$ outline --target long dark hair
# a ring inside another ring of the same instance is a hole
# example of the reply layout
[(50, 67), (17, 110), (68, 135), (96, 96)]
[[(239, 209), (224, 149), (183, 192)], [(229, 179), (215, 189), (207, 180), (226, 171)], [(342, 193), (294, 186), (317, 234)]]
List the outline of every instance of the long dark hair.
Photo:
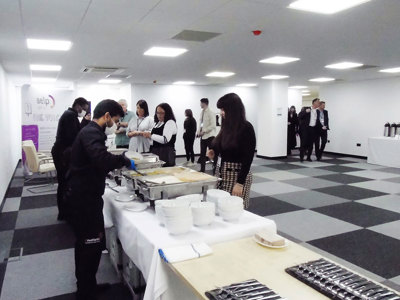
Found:
[(233, 93), (229, 93), (220, 98), (217, 103), (217, 107), (224, 110), (225, 116), (222, 120), (221, 130), (215, 139), (213, 143), (220, 149), (227, 149), (235, 147), (239, 144), (239, 137), (246, 123), (246, 117), (245, 108), (241, 99), (237, 94)]
[[(149, 116), (149, 111), (147, 103), (145, 100), (142, 99), (138, 101), (136, 105), (140, 107), (140, 108), (144, 110), (144, 115), (145, 117)], [(138, 115), (137, 111), (136, 114)]]
[(157, 108), (160, 107), (165, 111), (164, 122), (165, 123), (170, 120), (176, 121), (173, 111), (171, 107), (168, 103), (160, 103), (156, 108), (154, 118), (154, 122), (157, 123), (159, 122), (159, 120), (157, 116)]
[(189, 118), (189, 119), (193, 118), (193, 114), (191, 109), (186, 109), (185, 112), (185, 116)]

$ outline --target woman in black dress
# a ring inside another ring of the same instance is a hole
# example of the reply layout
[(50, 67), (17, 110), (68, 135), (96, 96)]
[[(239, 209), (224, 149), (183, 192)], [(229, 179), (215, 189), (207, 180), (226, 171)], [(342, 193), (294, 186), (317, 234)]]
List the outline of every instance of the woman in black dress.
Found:
[(291, 150), (295, 149), (297, 145), (296, 135), (298, 132), (299, 121), (297, 115), (295, 106), (291, 106), (288, 113), (288, 120), (287, 141), (287, 155), (291, 155)]
[(220, 132), (214, 140), (208, 154), (208, 158), (216, 160), (219, 155), (221, 158), (220, 174), (222, 179), (219, 188), (228, 192), (235, 196), (243, 197), (245, 209), (249, 206), (249, 202), (250, 190), (252, 182), (252, 176), (250, 169), (254, 156), (256, 144), (256, 138), (254, 129), (251, 123), (246, 120), (245, 109), (240, 97), (237, 94), (231, 93), (222, 97), (218, 100), (217, 105), (221, 112), (222, 123)]
[(193, 147), (195, 139), (196, 134), (197, 126), (196, 120), (194, 119), (193, 114), (191, 109), (187, 109), (186, 108), (185, 113), (186, 118), (184, 122), (184, 132), (183, 136), (186, 154), (186, 158), (187, 160), (186, 165), (189, 166), (193, 166), (194, 164), (194, 152)]

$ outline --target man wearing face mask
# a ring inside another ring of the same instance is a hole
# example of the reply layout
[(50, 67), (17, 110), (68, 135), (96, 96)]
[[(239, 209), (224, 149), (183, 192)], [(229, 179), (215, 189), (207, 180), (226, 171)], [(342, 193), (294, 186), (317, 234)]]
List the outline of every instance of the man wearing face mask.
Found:
[(68, 108), (62, 115), (59, 120), (58, 125), (56, 139), (51, 151), (57, 174), (58, 185), (57, 192), (58, 220), (64, 220), (67, 214), (67, 210), (64, 199), (65, 183), (65, 175), (68, 169), (69, 157), (72, 145), (81, 128), (81, 126), (78, 117), (84, 117), (89, 106), (88, 102), (85, 98), (79, 97), (73, 102), (72, 108)]
[(80, 131), (72, 147), (70, 165), (66, 178), (68, 183), (66, 195), (71, 214), (70, 222), (72, 226), (76, 237), (75, 250), (75, 273), (77, 280), (77, 299), (83, 299), (88, 300), (95, 299), (98, 288), (96, 281), (96, 274), (100, 261), (102, 251), (105, 247), (105, 238), (103, 214), (103, 201), (102, 196), (104, 194), (106, 174), (112, 170), (124, 167), (135, 169), (134, 161), (129, 159), (123, 155), (114, 155), (107, 151), (105, 144), (106, 139), (105, 128), (111, 128), (124, 114), (122, 108), (116, 101), (107, 99), (100, 102), (95, 108), (92, 121)]

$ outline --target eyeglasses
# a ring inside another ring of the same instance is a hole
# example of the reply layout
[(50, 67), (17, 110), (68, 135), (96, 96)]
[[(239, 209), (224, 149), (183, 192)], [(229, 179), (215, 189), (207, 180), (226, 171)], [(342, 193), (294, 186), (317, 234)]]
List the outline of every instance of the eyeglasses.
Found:
[(156, 112), (157, 115), (165, 115), (165, 112)]

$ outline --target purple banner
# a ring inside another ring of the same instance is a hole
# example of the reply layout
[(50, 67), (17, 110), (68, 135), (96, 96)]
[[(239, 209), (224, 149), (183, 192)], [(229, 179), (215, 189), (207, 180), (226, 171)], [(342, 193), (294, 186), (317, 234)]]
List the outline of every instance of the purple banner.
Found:
[[(39, 130), (37, 125), (22, 125), (22, 141), (28, 140), (32, 140), (36, 148), (36, 150), (38, 150)], [(24, 163), (25, 161), (25, 155), (23, 151), (22, 152), (22, 159)]]

